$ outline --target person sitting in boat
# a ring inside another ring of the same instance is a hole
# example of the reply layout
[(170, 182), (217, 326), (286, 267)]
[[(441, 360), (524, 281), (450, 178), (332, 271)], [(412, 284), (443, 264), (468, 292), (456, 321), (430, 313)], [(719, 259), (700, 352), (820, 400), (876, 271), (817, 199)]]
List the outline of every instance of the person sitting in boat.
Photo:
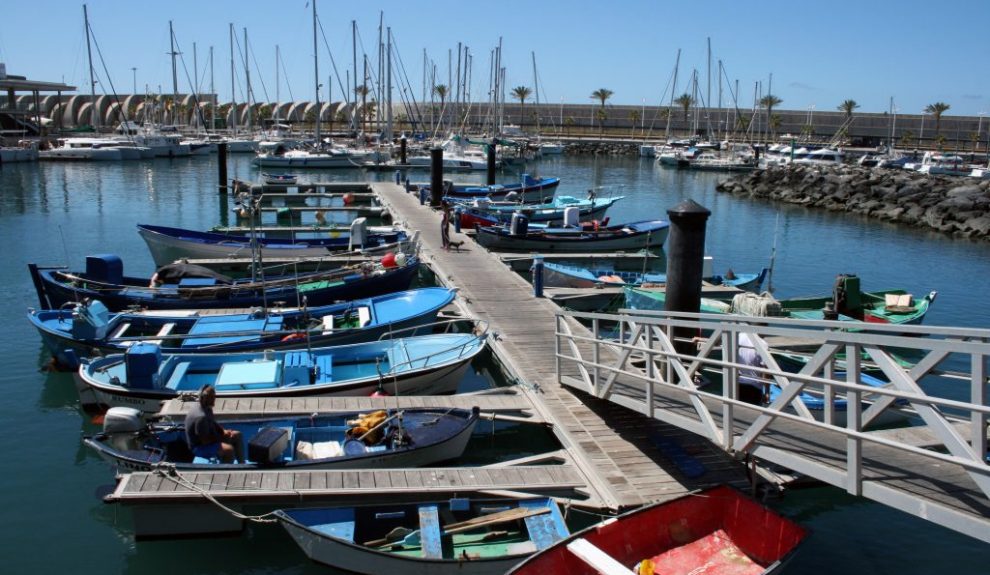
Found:
[(185, 419), (184, 424), (187, 441), (190, 449), (195, 456), (207, 459), (218, 458), (222, 463), (244, 462), (242, 435), (240, 431), (224, 429), (215, 419), (213, 409), (216, 399), (216, 391), (212, 385), (206, 384), (200, 389), (198, 403), (192, 406)]

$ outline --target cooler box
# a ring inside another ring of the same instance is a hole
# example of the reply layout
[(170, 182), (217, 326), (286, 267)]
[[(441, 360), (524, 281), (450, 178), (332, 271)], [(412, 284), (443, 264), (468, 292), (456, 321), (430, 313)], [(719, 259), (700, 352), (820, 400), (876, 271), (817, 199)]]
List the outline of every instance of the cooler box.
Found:
[(274, 427), (266, 427), (259, 430), (257, 434), (248, 442), (248, 452), (247, 456), (249, 461), (253, 461), (259, 464), (271, 464), (280, 461), (288, 445), (289, 439), (289, 433), (287, 429)]
[(158, 379), (158, 373), (162, 358), (160, 349), (157, 344), (143, 342), (132, 345), (125, 353), (125, 362), (127, 382), (127, 387), (135, 389), (151, 389), (155, 387)]

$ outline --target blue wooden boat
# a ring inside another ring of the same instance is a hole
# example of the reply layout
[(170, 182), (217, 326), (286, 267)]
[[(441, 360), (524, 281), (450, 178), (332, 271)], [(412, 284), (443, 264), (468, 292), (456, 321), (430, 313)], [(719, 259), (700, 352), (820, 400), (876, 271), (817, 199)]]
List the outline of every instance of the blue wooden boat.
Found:
[(583, 200), (569, 196), (557, 196), (550, 202), (534, 204), (523, 204), (516, 202), (491, 202), (480, 199), (455, 204), (455, 210), (460, 213), (461, 224), (462, 228), (473, 228), (477, 225), (496, 225), (509, 222), (514, 213), (520, 213), (532, 222), (563, 224), (566, 208), (577, 208), (579, 220), (587, 220), (599, 218), (615, 203), (621, 200), (623, 196), (604, 199)]
[[(544, 265), (544, 286), (550, 287), (593, 288), (607, 285), (638, 286), (647, 283), (666, 283), (666, 274), (616, 270), (612, 268), (590, 268), (547, 262)], [(706, 282), (717, 285), (729, 286), (749, 291), (759, 291), (768, 271), (765, 267), (760, 273), (736, 274), (731, 278), (719, 275), (703, 278)]]
[(356, 507), (305, 508), (278, 510), (275, 514), (287, 531), (311, 560), (345, 571), (366, 574), (441, 575), (452, 574), (502, 575), (508, 569), (536, 551), (549, 548), (569, 534), (557, 504), (551, 497), (514, 500), (473, 500), (461, 499), (419, 504), (396, 504)]
[(660, 249), (665, 241), (668, 233), (669, 223), (662, 220), (650, 220), (639, 222), (620, 224), (590, 230), (581, 228), (542, 228), (530, 230), (527, 225), (521, 225), (512, 230), (512, 226), (486, 227), (479, 228), (476, 238), (479, 244), (491, 250), (504, 251), (526, 251), (550, 253), (569, 252), (579, 253), (599, 251), (633, 251), (643, 249)]
[(393, 227), (365, 230), (356, 236), (350, 228), (337, 228), (330, 231), (297, 234), (293, 237), (266, 237), (264, 233), (255, 234), (253, 238), (243, 234), (195, 231), (187, 229), (138, 224), (138, 231), (148, 246), (156, 265), (162, 266), (180, 259), (215, 259), (229, 257), (245, 257), (254, 254), (263, 258), (308, 257), (318, 257), (341, 251), (363, 248), (367, 249), (392, 243), (408, 241), (408, 235), (403, 231)]
[(400, 468), (430, 465), (461, 457), (479, 417), (479, 409), (429, 408), (317, 414), (296, 417), (272, 416), (223, 420), (224, 429), (241, 431), (246, 462), (227, 463), (195, 457), (188, 448), (184, 426), (173, 422), (146, 423), (140, 411), (125, 407), (115, 407), (105, 415), (102, 432), (84, 438), (83, 442), (120, 471), (146, 471), (161, 463), (168, 463), (181, 472), (268, 469), (302, 470), (307, 469), (343, 469)]
[(147, 412), (157, 412), (162, 401), (199, 390), (204, 384), (213, 384), (219, 398), (249, 398), (264, 397), (287, 398), (305, 396), (367, 396), (380, 390), (395, 395), (451, 393), (456, 390), (472, 358), (484, 348), (487, 333), (441, 334), (415, 336), (307, 350), (248, 352), (221, 354), (175, 354), (163, 356), (158, 345), (151, 343), (134, 344), (123, 354), (115, 354), (83, 362), (76, 377), (83, 406), (128, 406)]
[[(477, 185), (459, 185), (451, 184), (447, 185), (444, 191), (444, 196), (449, 199), (456, 200), (472, 200), (477, 198), (502, 199), (509, 197), (514, 197), (516, 201), (541, 202), (546, 198), (553, 197), (554, 191), (560, 183), (560, 178), (554, 177), (535, 178), (527, 174), (523, 174), (520, 182), (511, 184)], [(422, 185), (421, 189), (430, 190), (430, 185)]]
[(117, 255), (101, 254), (86, 257), (86, 272), (73, 272), (62, 266), (48, 267), (35, 264), (28, 265), (39, 299), (41, 309), (57, 309), (66, 304), (91, 299), (98, 299), (111, 311), (125, 310), (132, 306), (145, 309), (159, 309), (251, 308), (282, 301), (290, 305), (300, 305), (305, 297), (308, 306), (317, 306), (385, 294), (407, 289), (418, 272), (419, 260), (415, 257), (393, 259), (403, 262), (387, 268), (380, 263), (320, 272), (268, 278), (263, 281), (230, 278), (206, 269), (200, 276), (171, 279), (152, 288), (152, 279), (123, 276), (123, 263)]
[(27, 315), (59, 365), (68, 368), (78, 368), (78, 358), (96, 354), (122, 353), (135, 343), (148, 340), (158, 343), (163, 353), (221, 352), (330, 346), (374, 340), (391, 331), (428, 324), (434, 321), (439, 311), (454, 300), (456, 290), (444, 288), (422, 288), (337, 304), (307, 308), (260, 308), (241, 310), (128, 311), (111, 315), (98, 299), (55, 310), (33, 310)]
[[(892, 407), (884, 410), (869, 425), (874, 426), (884, 426), (902, 422), (908, 419), (908, 414), (896, 408), (905, 406), (909, 403), (903, 399), (897, 399)], [(798, 396), (801, 401), (818, 421), (824, 421), (824, 414), (826, 402), (822, 393), (809, 393), (806, 388)], [(832, 424), (841, 427), (846, 426), (847, 422), (848, 401), (844, 395), (839, 395), (832, 399), (833, 419)], [(866, 373), (860, 373), (858, 384), (871, 387), (880, 388), (890, 385), (888, 382)], [(771, 403), (777, 399), (783, 391), (779, 384), (773, 383), (769, 386), (768, 402)], [(834, 373), (834, 380), (845, 380), (846, 372), (839, 371)], [(863, 410), (869, 407), (870, 403), (869, 393), (865, 395), (862, 405)], [(793, 408), (789, 407), (789, 411), (793, 412)], [(835, 390), (841, 394), (841, 390)]]

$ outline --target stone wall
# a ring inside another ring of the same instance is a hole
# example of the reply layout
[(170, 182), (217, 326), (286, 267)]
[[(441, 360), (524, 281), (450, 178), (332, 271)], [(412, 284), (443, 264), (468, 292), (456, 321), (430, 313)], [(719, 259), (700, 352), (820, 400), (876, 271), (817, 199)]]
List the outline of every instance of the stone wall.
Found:
[(853, 212), (888, 221), (926, 228), (960, 236), (988, 240), (990, 235), (990, 180), (933, 176), (896, 170), (875, 170), (857, 167), (828, 168), (808, 166), (786, 166), (744, 174), (722, 182), (717, 186), (717, 190), (740, 196), (778, 201), (835, 211)]
[(583, 141), (581, 142), (569, 142), (565, 148), (565, 153), (569, 155), (639, 155), (639, 143), (628, 143), (601, 141)]

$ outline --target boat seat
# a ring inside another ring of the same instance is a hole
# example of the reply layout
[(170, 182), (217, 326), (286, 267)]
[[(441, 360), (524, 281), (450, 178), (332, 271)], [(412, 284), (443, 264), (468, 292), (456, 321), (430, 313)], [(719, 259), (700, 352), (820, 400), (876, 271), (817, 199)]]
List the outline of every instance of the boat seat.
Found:
[(178, 390), (180, 388), (182, 381), (191, 365), (191, 363), (187, 361), (178, 363), (170, 375), (168, 380), (166, 383), (166, 388)]
[[(160, 338), (169, 335), (176, 325), (175, 323), (169, 322), (163, 325), (158, 332), (155, 337)], [(160, 345), (163, 341), (160, 339), (153, 339), (151, 340), (147, 340), (148, 342), (153, 343)]]
[(110, 336), (112, 340), (113, 339), (123, 337), (125, 332), (132, 326), (129, 322), (125, 322), (120, 325), (120, 327)]
[(634, 575), (634, 572), (628, 569), (621, 563), (594, 545), (583, 538), (579, 538), (567, 544), (567, 549), (575, 556), (590, 566), (602, 575)]
[(332, 355), (321, 355), (316, 357), (316, 363), (318, 375), (317, 374), (316, 383), (324, 383), (332, 381), (333, 371), (332, 367), (333, 359)]
[(558, 539), (556, 526), (554, 524), (554, 517), (550, 512), (538, 515), (530, 516), (524, 519), (530, 539), (535, 545), (538, 550), (542, 550), (552, 546)]
[(433, 559), (442, 559), (442, 547), (440, 523), (438, 509), (436, 505), (423, 505), (419, 507), (419, 522), (422, 554), (424, 558)]

